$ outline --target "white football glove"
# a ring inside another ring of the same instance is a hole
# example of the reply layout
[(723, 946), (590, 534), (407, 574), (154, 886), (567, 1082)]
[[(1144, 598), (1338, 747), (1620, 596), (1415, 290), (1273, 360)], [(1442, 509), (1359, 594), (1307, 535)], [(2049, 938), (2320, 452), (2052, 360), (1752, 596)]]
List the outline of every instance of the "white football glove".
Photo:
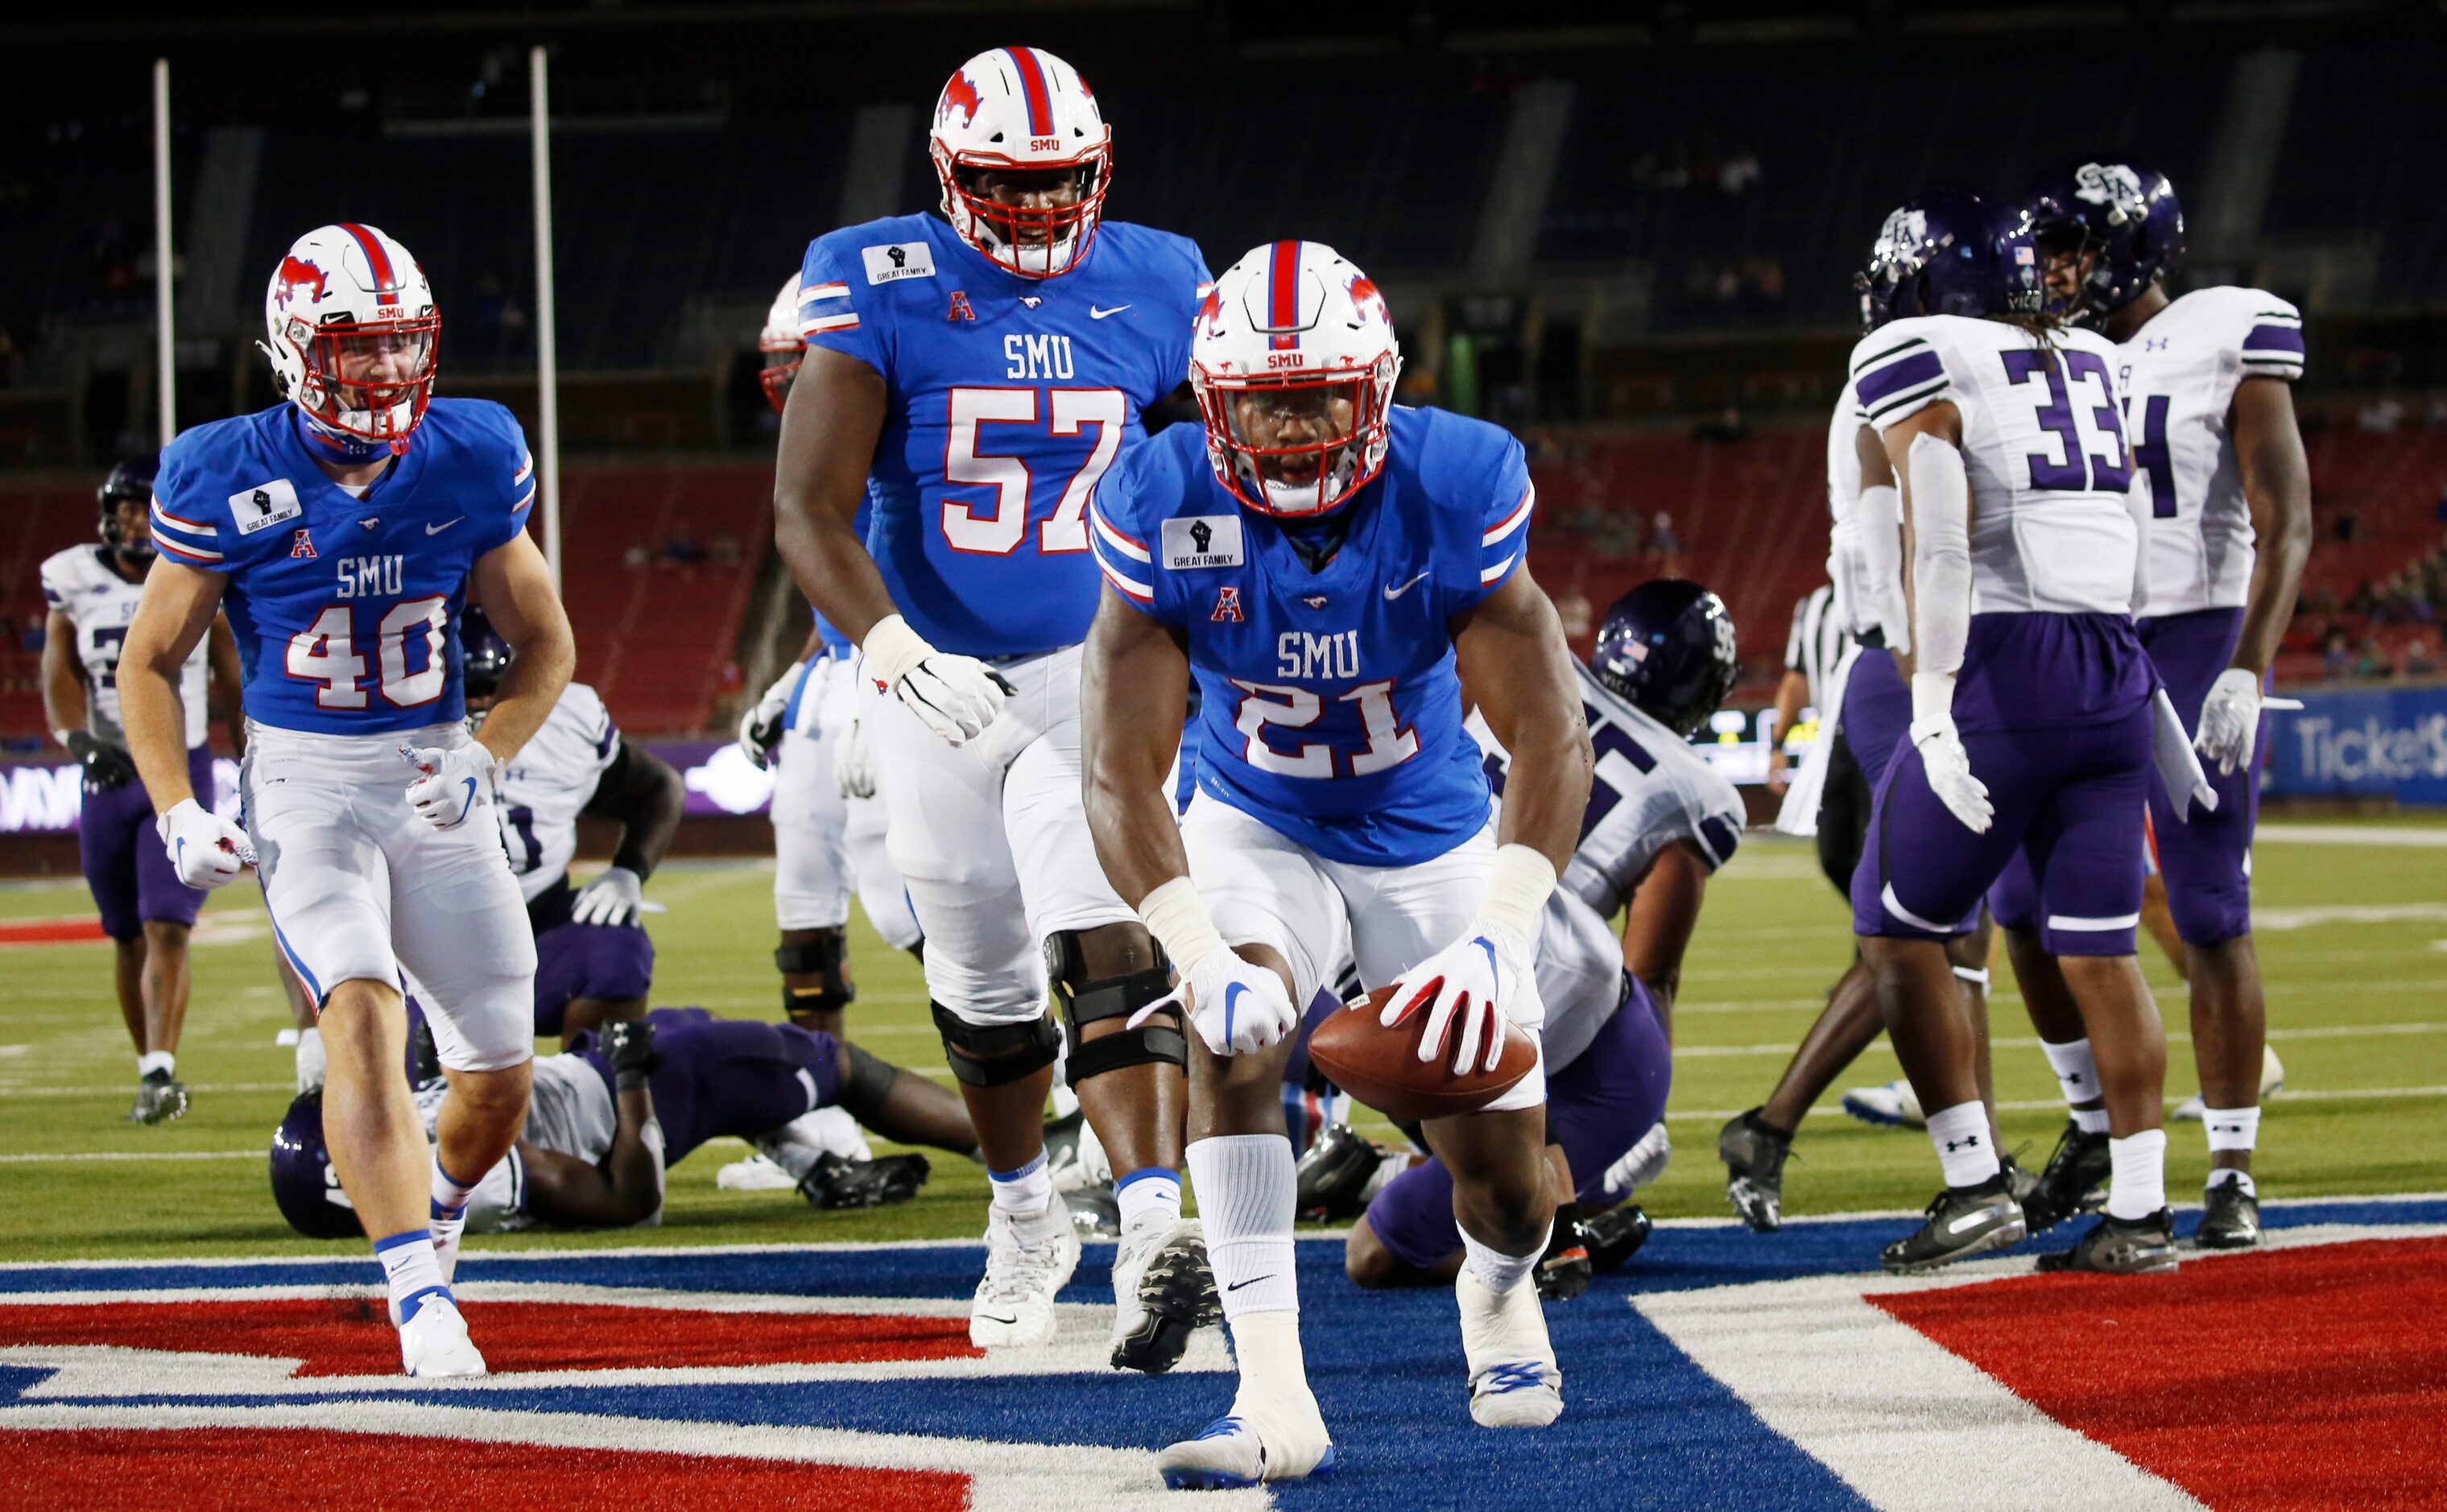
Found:
[(872, 626), (862, 647), (868, 674), (903, 703), (938, 736), (956, 748), (977, 736), (996, 718), (1012, 688), (979, 659), (939, 652), (910, 628), (901, 616), (894, 614)]
[(833, 773), (838, 792), (844, 799), (868, 799), (875, 796), (877, 786), (871, 748), (860, 721), (854, 719), (835, 741), (832, 753)]
[(1417, 1057), (1423, 1062), (1432, 1060), (1456, 1016), (1462, 1023), (1452, 1069), (1455, 1075), (1469, 1074), (1475, 1062), (1485, 1071), (1493, 1071), (1500, 1061), (1504, 1040), (1502, 1022), (1508, 1002), (1528, 983), (1531, 958), (1528, 947), (1512, 930), (1480, 921), (1468, 936), (1411, 968), (1400, 976), (1379, 1015), (1379, 1025), (1391, 1029), (1423, 1011), (1428, 1015)]
[(1134, 1012), (1125, 1027), (1135, 1030), (1162, 1008), (1179, 1006), (1208, 1049), (1218, 1055), (1246, 1054), (1272, 1047), (1296, 1030), (1300, 1020), (1280, 977), (1271, 970), (1251, 963), (1221, 944), (1182, 970), (1175, 991)]
[(2260, 679), (2247, 669), (2230, 668), (2219, 673), (2202, 705), (2193, 747), (2205, 760), (2214, 762), (2220, 773), (2228, 776), (2251, 765), (2263, 702)]
[(761, 769), (768, 766), (772, 752), (784, 734), (784, 719), (790, 698), (807, 672), (808, 663), (795, 662), (768, 689), (763, 696), (743, 714), (738, 730), (738, 743), (753, 765)]
[(491, 794), (497, 776), (497, 765), (490, 751), (479, 742), (457, 747), (399, 748), (401, 756), (420, 774), (406, 789), (407, 799), (416, 813), (438, 830), (451, 830), (465, 822), (480, 800)]
[(1970, 770), (1967, 753), (1949, 711), (1916, 718), (1908, 728), (1908, 738), (1922, 755), (1930, 789), (1963, 826), (1974, 833), (1985, 833), (1992, 825), (1994, 810), (1985, 785)]
[(243, 829), (209, 811), (191, 797), (157, 818), (156, 828), (182, 884), (198, 890), (213, 890), (236, 879), (243, 866), (256, 863), (256, 857)]
[(609, 867), (579, 891), (572, 903), (571, 920), (576, 923), (616, 927), (636, 921), (642, 906), (642, 879), (633, 871), (617, 865)]

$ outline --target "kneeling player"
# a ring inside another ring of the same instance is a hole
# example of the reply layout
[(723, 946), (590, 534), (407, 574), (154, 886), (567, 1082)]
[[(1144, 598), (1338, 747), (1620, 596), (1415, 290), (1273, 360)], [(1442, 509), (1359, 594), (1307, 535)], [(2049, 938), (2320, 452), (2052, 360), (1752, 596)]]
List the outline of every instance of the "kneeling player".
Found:
[[(625, 742), (595, 689), (573, 681), (563, 690), (541, 728), (502, 771), (499, 816), (503, 845), (524, 898), (537, 950), (534, 1005), (535, 1033), (569, 1038), (610, 1020), (636, 1017), (645, 1012), (655, 954), (640, 915), (643, 883), (667, 852), (684, 813), (685, 786), (669, 764)], [(477, 607), (465, 613), (461, 633), (469, 728), (480, 731), (512, 660), (511, 649)], [(573, 892), (567, 877), (581, 814), (619, 823), (621, 832), (609, 868)]]
[[(1394, 987), (1388, 1016), (1424, 1014), (1434, 1045), (1457, 1016), (1462, 1065), (1501, 1040), (1504, 1015), (1534, 1031), (1542, 1014), (1530, 963), (1542, 909), (1575, 841), (1589, 789), (1589, 747), (1559, 618), (1522, 566), (1532, 496), (1521, 445), (1498, 428), (1441, 412), (1391, 407), (1399, 357), (1388, 312), (1373, 283), (1327, 246), (1287, 240), (1253, 250), (1221, 278), (1194, 325), (1191, 370), (1205, 424), (1174, 427), (1122, 457), (1095, 496), (1091, 538), (1108, 587), (1089, 639), (1083, 688), (1089, 818), (1106, 872), (1167, 949), (1193, 1026), (1188, 1161), (1242, 1377), (1231, 1412), (1161, 1459), (1168, 1485), (1211, 1486), (1305, 1477), (1332, 1465), (1330, 1440), (1304, 1376), (1293, 1271), (1294, 1162), (1279, 1084), (1298, 1013), (1348, 950), (1365, 985)], [(1457, 1284), (1474, 1418), (1487, 1425), (1546, 1425), (1562, 1410), (1560, 1375), (1529, 1277), (1546, 1245), (1543, 1074), (1535, 1072), (1481, 1112), (1429, 1123), (1425, 1137), (1456, 1174), (1454, 1206), (1468, 1259)], [(1478, 748), (1464, 727), (1463, 677), (1518, 767), (1498, 828)], [(1167, 790), (1193, 673), (1202, 689), (1197, 796), (1178, 822)]]

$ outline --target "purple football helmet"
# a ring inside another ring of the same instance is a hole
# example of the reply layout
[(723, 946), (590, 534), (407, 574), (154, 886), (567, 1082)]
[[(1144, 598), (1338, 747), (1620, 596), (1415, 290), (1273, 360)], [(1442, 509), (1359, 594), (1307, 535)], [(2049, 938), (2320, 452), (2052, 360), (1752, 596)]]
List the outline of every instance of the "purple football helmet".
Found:
[(1735, 627), (1723, 601), (1704, 586), (1685, 578), (1652, 579), (1630, 590), (1608, 608), (1588, 665), (1600, 683), (1667, 728), (1687, 737), (1715, 713), (1740, 672)]
[(295, 1231), (311, 1238), (363, 1238), (363, 1225), (332, 1169), (324, 1135), (321, 1088), (296, 1096), (273, 1138), (270, 1158), (270, 1180), (277, 1207)]
[(2075, 308), (2055, 312), (2060, 314), (2102, 316), (2131, 303), (2175, 266), (2185, 248), (2185, 227), (2180, 202), (2167, 176), (2141, 163), (2097, 158), (2062, 164), (2042, 176), (2025, 197), (2024, 208), (2042, 254), (2092, 255), (2092, 265), (2083, 276)]
[(2022, 212), (1967, 191), (1946, 190), (1915, 197), (1887, 216), (1864, 270), (1855, 276), (1865, 331), (1895, 319), (1938, 314), (1979, 316), (2039, 312), (2044, 295), (2035, 245)]

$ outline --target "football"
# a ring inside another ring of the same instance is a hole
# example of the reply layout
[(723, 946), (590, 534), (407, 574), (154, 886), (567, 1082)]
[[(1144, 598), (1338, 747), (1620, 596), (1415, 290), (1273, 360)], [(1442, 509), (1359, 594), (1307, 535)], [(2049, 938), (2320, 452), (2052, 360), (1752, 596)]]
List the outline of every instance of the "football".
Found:
[(1539, 1051), (1529, 1035), (1508, 1020), (1503, 1021), (1504, 1048), (1495, 1071), (1455, 1075), (1451, 1068), (1457, 1049), (1458, 1014), (1433, 1058), (1423, 1062), (1416, 1056), (1428, 1015), (1420, 1011), (1390, 1030), (1379, 1025), (1378, 1012), (1393, 994), (1390, 987), (1372, 992), (1356, 1005), (1331, 1016), (1313, 1032), (1310, 1057), (1335, 1084), (1361, 1103), (1402, 1124), (1477, 1111), (1512, 1087), (1535, 1068)]

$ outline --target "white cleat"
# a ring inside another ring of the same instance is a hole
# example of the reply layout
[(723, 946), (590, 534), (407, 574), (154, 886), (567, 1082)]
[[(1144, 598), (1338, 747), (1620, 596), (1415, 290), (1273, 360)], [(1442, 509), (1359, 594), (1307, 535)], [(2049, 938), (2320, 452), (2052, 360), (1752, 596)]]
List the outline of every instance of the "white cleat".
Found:
[(1658, 1180), (1668, 1167), (1673, 1154), (1666, 1125), (1660, 1120), (1652, 1125), (1635, 1145), (1608, 1168), (1604, 1177), (1604, 1191), (1608, 1197), (1626, 1197)]
[(1224, 1489), (1253, 1486), (1264, 1482), (1328, 1478), (1335, 1471), (1335, 1452), (1312, 1396), (1305, 1401), (1306, 1423), (1277, 1423), (1282, 1413), (1244, 1414), (1237, 1401), (1233, 1412), (1214, 1421), (1195, 1438), (1170, 1445), (1159, 1457), (1158, 1468), (1167, 1487), (1176, 1489)]
[(1887, 1126), (1925, 1127), (1925, 1122), (1918, 1097), (1907, 1080), (1900, 1079), (1883, 1085), (1848, 1090), (1841, 1099), (1844, 1112), (1863, 1122)]
[(722, 1166), (717, 1173), (717, 1189), (732, 1191), (795, 1191), (798, 1182), (784, 1167), (762, 1152)]
[(1534, 1285), (1527, 1278), (1506, 1294), (1495, 1294), (1466, 1268), (1456, 1276), (1455, 1289), (1470, 1375), (1470, 1414), (1479, 1425), (1491, 1427), (1536, 1427), (1549, 1425), (1564, 1412), (1561, 1376)]
[[(2258, 1096), (2265, 1100), (2285, 1087), (2285, 1068), (2273, 1049), (2265, 1044), (2262, 1076)], [(2206, 1122), (2206, 1106), (2204, 1098), (2196, 1093), (2176, 1107), (2169, 1116), (2175, 1121)]]
[(404, 1373), (422, 1379), (477, 1376), (487, 1374), (486, 1363), (470, 1339), (465, 1321), (451, 1298), (432, 1295), (419, 1307), (414, 1316), (399, 1328)]
[(989, 1212), (986, 1271), (973, 1297), (970, 1335), (973, 1345), (985, 1349), (1039, 1345), (1051, 1340), (1054, 1331), (1054, 1296), (1074, 1271), (1082, 1247), (1066, 1207), (1056, 1200), (1041, 1215), (1018, 1220), (998, 1210)]
[(1220, 1299), (1204, 1243), (1203, 1226), (1197, 1219), (1176, 1219), (1170, 1222), (1148, 1222), (1120, 1238), (1112, 1266), (1115, 1303), (1111, 1360), (1113, 1368), (1159, 1374), (1178, 1364), (1196, 1329), (1221, 1320)]

